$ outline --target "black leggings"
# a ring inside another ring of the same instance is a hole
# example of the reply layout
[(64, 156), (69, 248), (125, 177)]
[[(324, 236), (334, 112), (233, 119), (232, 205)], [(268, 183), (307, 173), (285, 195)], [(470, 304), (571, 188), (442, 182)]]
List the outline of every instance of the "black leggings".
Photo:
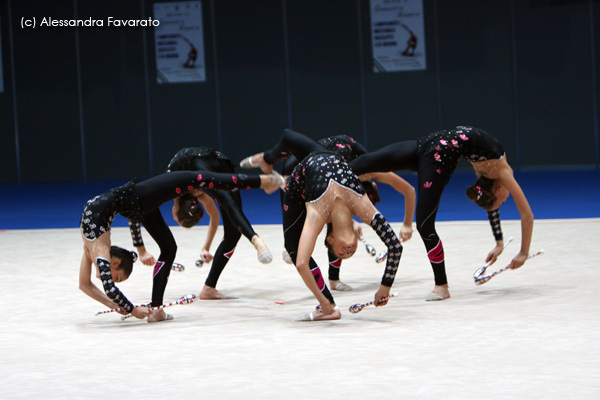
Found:
[(417, 229), (424, 243), (434, 273), (435, 285), (442, 285), (447, 283), (443, 246), (435, 228), (435, 221), (442, 193), (446, 184), (444, 174), (439, 174), (429, 158), (425, 156), (419, 156), (417, 142), (413, 140), (391, 144), (375, 151), (361, 156), (351, 162), (350, 166), (357, 175), (372, 172), (385, 172), (401, 170), (409, 170), (418, 172), (418, 181), (416, 215)]
[[(233, 254), (237, 244), (243, 234), (250, 242), (252, 237), (257, 235), (247, 218), (243, 212), (241, 194), (238, 192), (230, 192), (208, 189), (204, 192), (215, 200), (218, 204), (221, 211), (224, 232), (223, 238), (214, 254), (213, 262), (205, 283), (209, 287), (216, 288), (217, 282), (222, 272)], [(219, 160), (211, 158), (195, 157), (191, 163), (192, 168), (200, 170), (209, 170), (217, 172), (232, 173), (234, 172), (232, 164), (227, 160)]]
[[(304, 135), (285, 128), (285, 130), (278, 143), (271, 150), (264, 152), (264, 160), (270, 164), (275, 164), (284, 156), (289, 155), (294, 158), (286, 160), (283, 169), (283, 173), (287, 174), (291, 173), (296, 164), (307, 156), (314, 151), (326, 151), (325, 147), (314, 140)], [(284, 246), (295, 266), (297, 256), (298, 246), (306, 217), (306, 209), (305, 204), (291, 199), (282, 190), (282, 209), (288, 211), (283, 211)], [(328, 300), (333, 304), (334, 300), (332, 295), (324, 281), (321, 271), (314, 259), (311, 257), (309, 261), (309, 267), (319, 288)]]
[[(293, 262), (296, 266), (296, 260), (299, 243), (306, 217), (306, 208), (304, 204), (293, 201), (289, 201), (284, 194), (283, 207), (288, 209), (283, 214), (284, 244), (285, 248)], [(321, 271), (316, 262), (311, 256), (309, 263), (309, 267), (320, 290), (331, 303), (335, 303), (332, 295), (324, 281)]]
[[(230, 221), (229, 226), (235, 227), (235, 229), (249, 240), (256, 234), (247, 218), (243, 212), (241, 194), (236, 191), (231, 192), (211, 189), (206, 189), (205, 192), (207, 194), (217, 202), (222, 212), (226, 213)], [(220, 163), (216, 162), (219, 160), (206, 160), (203, 158), (196, 158), (192, 160), (192, 167), (197, 170), (208, 170), (221, 173), (227, 173), (234, 174), (234, 170), (232, 165), (227, 159)], [(228, 232), (228, 228), (224, 227), (226, 237)]]
[[(296, 148), (297, 144), (302, 152), (295, 151), (301, 156), (304, 155), (300, 160), (311, 152), (318, 150), (322, 150), (321, 144), (317, 142), (312, 143), (312, 140), (303, 135), (288, 129), (286, 129), (280, 143), (273, 149), (269, 153), (265, 152), (266, 158), (273, 161), (284, 146), (291, 153), (291, 148)], [(340, 269), (342, 260), (327, 250), (329, 262), (328, 275), (329, 280), (339, 280)], [(297, 164), (299, 160), (293, 153), (284, 162), (281, 171), (281, 175), (290, 175)], [(284, 204), (285, 191), (280, 191), (280, 196), (281, 204)]]
[(340, 268), (342, 263), (342, 259), (337, 257), (333, 252), (327, 250), (329, 266), (328, 271), (328, 276), (329, 280), (337, 281), (340, 280)]
[(235, 174), (229, 173), (220, 173), (209, 171), (174, 171), (159, 175), (136, 184), (136, 192), (142, 205), (144, 212), (148, 213), (166, 202), (195, 189), (210, 189), (232, 191), (239, 189), (243, 189), (260, 188), (261, 181), (258, 175)]
[(241, 236), (240, 232), (234, 224), (228, 213), (222, 213), (222, 218), (224, 233), (223, 238), (214, 254), (214, 257), (210, 271), (206, 279), (205, 284), (210, 287), (216, 288), (218, 279), (232, 255)]
[(177, 245), (172, 233), (165, 221), (159, 208), (149, 213), (144, 220), (143, 225), (154, 240), (158, 245), (160, 250), (160, 254), (154, 267), (153, 274), (152, 305), (154, 307), (160, 306), (163, 302), (163, 298), (171, 268), (177, 252)]
[(177, 250), (176, 242), (158, 207), (165, 202), (173, 199), (182, 194), (198, 188), (203, 189), (212, 186), (213, 189), (230, 190), (260, 187), (260, 177), (240, 174), (218, 173), (207, 171), (176, 171), (159, 175), (136, 184), (136, 192), (139, 197), (146, 215), (142, 222), (144, 226), (160, 248), (160, 254), (154, 268), (153, 276), (152, 307), (160, 306), (163, 302), (164, 293)]
[[(269, 164), (275, 164), (285, 156), (293, 155), (297, 159), (296, 163), (302, 160), (311, 153), (315, 151), (328, 151), (327, 148), (311, 138), (302, 134), (289, 129), (285, 129), (283, 134), (277, 144), (271, 149), (264, 152), (264, 160)], [(295, 165), (290, 163), (288, 167), (292, 169)]]

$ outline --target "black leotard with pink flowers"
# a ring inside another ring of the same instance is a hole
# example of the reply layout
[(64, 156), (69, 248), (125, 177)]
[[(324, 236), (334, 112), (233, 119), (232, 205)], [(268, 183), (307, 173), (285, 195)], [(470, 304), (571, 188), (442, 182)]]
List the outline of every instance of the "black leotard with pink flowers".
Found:
[[(112, 223), (116, 214), (120, 214), (132, 220), (142, 222), (146, 229), (160, 247), (161, 253), (154, 269), (153, 277), (152, 306), (156, 307), (162, 304), (165, 289), (177, 248), (174, 238), (159, 209), (160, 205), (182, 194), (197, 189), (207, 188), (211, 189), (230, 190), (259, 188), (261, 183), (260, 177), (242, 174), (220, 173), (205, 171), (176, 171), (162, 174), (140, 182), (132, 181), (122, 186), (110, 190), (88, 201), (84, 208), (80, 223), (82, 233), (87, 240), (94, 241), (106, 232), (110, 231)], [(111, 298), (120, 298), (120, 292), (114, 293), (112, 288)]]
[[(427, 250), (434, 273), (436, 285), (443, 285), (447, 283), (443, 248), (442, 243), (435, 229), (435, 220), (443, 190), (456, 168), (461, 157), (471, 162), (478, 162), (504, 158), (504, 149), (498, 140), (482, 129), (466, 126), (459, 126), (454, 129), (435, 132), (418, 139), (395, 143), (361, 156), (349, 163), (353, 171), (359, 175), (372, 172), (383, 172), (405, 170), (418, 171), (418, 179), (416, 216), (417, 228)], [(495, 237), (501, 237), (499, 230), (499, 214), (495, 213), (493, 227)]]
[(444, 176), (446, 183), (454, 171), (461, 157), (471, 162), (478, 162), (493, 159), (501, 159), (504, 155), (504, 149), (498, 140), (485, 131), (478, 128), (460, 126), (454, 129), (435, 132), (421, 138), (417, 142), (417, 154), (420, 158), (424, 158), (428, 159), (437, 173)]

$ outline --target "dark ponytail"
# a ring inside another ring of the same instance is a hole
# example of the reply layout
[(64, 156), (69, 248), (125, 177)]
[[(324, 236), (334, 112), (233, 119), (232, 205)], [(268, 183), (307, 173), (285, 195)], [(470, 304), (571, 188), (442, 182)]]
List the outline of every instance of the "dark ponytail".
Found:
[(489, 211), (492, 207), (497, 198), (493, 191), (494, 180), (489, 179), (484, 177), (480, 177), (476, 182), (476, 183), (468, 187), (466, 191), (466, 196), (471, 200), (484, 209)]
[(327, 249), (328, 257), (329, 255), (330, 260), (339, 258), (338, 257), (334, 252), (333, 252), (331, 247), (327, 240), (327, 237), (331, 234), (333, 230), (333, 226), (331, 222), (330, 222), (326, 224), (326, 233), (324, 241), (324, 244)]
[(133, 267), (133, 263), (137, 262), (138, 256), (135, 251), (130, 251), (120, 247), (112, 245), (110, 251), (110, 255), (121, 260), (119, 269), (123, 270), (127, 279), (131, 274)]
[(201, 220), (204, 215), (204, 211), (198, 200), (195, 196), (190, 193), (186, 193), (181, 195), (179, 199), (179, 207), (177, 213), (178, 222), (181, 226), (186, 228), (190, 228), (194, 226)]
[(371, 180), (364, 180), (366, 181), (361, 181), (361, 183), (372, 204), (375, 205), (380, 202), (380, 198), (377, 187), (376, 186)]
[(331, 222), (330, 222), (326, 224), (326, 233), (324, 241), (324, 245), (329, 249), (329, 244), (327, 240), (327, 237), (331, 234), (333, 230), (333, 226)]

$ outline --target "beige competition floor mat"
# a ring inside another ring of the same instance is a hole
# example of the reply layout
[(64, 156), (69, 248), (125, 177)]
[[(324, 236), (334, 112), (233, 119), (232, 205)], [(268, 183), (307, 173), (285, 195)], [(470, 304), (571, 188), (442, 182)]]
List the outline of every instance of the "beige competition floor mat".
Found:
[[(423, 301), (433, 287), (433, 276), (422, 241), (417, 233), (406, 244), (393, 290), (399, 294), (384, 307), (367, 307), (356, 315), (348, 312), (349, 305), (371, 301), (380, 281), (385, 264), (376, 264), (361, 244), (355, 256), (342, 264), (341, 279), (355, 290), (333, 293), (342, 311), (342, 320), (327, 322), (298, 322), (294, 320), (315, 308), (316, 302), (293, 267), (282, 262), (282, 226), (255, 225), (275, 256), (271, 265), (260, 264), (250, 243), (242, 238), (217, 287), (225, 293), (240, 296), (237, 300), (201, 301), (167, 308), (174, 320), (153, 324), (131, 318), (123, 321), (117, 313), (94, 315), (105, 308), (78, 291), (78, 271), (83, 247), (78, 229), (0, 231), (0, 297), (3, 308), (0, 317), (0, 399), (192, 399), (436, 399), (599, 399), (600, 391), (600, 219), (536, 220), (531, 252), (544, 249), (546, 253), (528, 261), (521, 269), (506, 271), (480, 287), (474, 284), (473, 275), (495, 243), (488, 222), (438, 222), (438, 231), (444, 243), (451, 298), (441, 302)], [(205, 236), (205, 226), (191, 229), (172, 228), (179, 247), (177, 261), (187, 268), (182, 272), (172, 271), (164, 300), (168, 303), (188, 294), (199, 294), (210, 267), (197, 268), (194, 264)], [(137, 305), (151, 298), (151, 268), (136, 262), (131, 278), (118, 286)], [(519, 250), (520, 222), (503, 221), (504, 236), (516, 238), (489, 272), (506, 265)], [(124, 227), (113, 229), (113, 243), (131, 249), (130, 233)], [(315, 257), (326, 277), (328, 268), (325, 249), (318, 245)], [(366, 240), (379, 251), (384, 248), (369, 227), (363, 226)], [(158, 257), (158, 249), (146, 232), (145, 241), (150, 251)]]

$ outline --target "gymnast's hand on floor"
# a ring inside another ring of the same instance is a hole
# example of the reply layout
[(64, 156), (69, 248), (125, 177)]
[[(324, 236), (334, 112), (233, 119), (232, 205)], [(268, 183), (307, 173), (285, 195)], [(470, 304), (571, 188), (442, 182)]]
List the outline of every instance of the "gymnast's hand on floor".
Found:
[(200, 259), (202, 259), (205, 263), (209, 263), (212, 261), (213, 257), (213, 256), (208, 250), (204, 249), (202, 249), (200, 253)]
[(380, 285), (380, 289), (376, 292), (374, 300), (374, 305), (377, 307), (385, 306), (388, 303), (390, 294), (390, 289), (392, 288), (382, 285)]
[(521, 252), (511, 261), (509, 268), (513, 269), (517, 269), (521, 267), (525, 262), (528, 258), (529, 254)]

